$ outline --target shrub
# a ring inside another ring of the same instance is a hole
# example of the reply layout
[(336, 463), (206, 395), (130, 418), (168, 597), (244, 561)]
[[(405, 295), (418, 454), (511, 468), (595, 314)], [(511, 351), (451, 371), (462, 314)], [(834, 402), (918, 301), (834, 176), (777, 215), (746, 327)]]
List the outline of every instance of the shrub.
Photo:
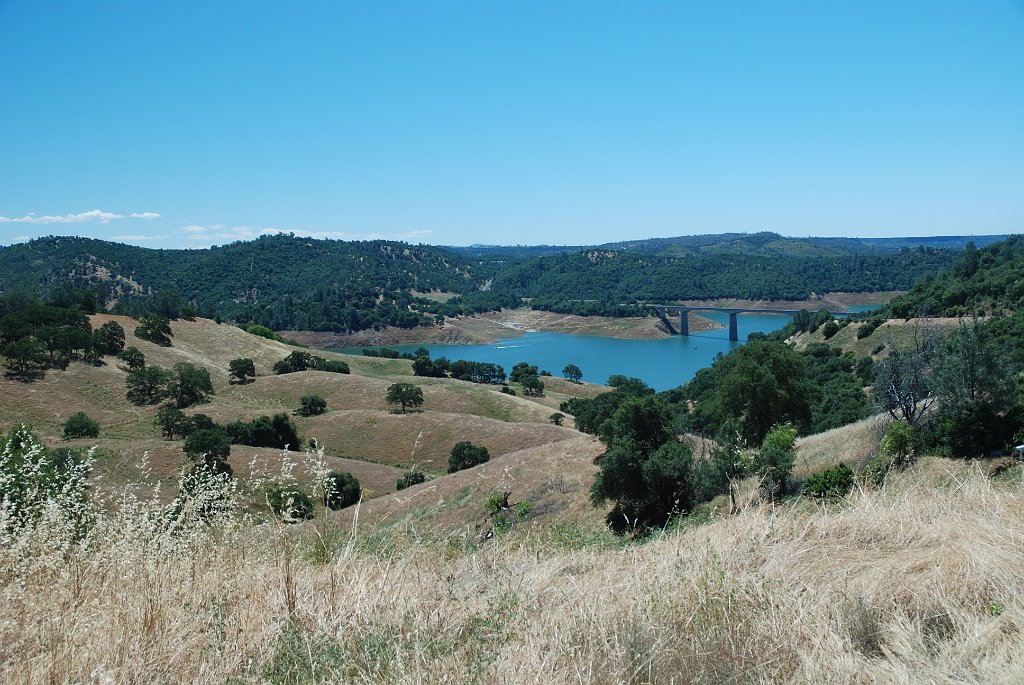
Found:
[(171, 378), (171, 372), (158, 366), (144, 366), (129, 373), (126, 379), (126, 395), (128, 400), (136, 405), (151, 404), (156, 404), (166, 397), (166, 387)]
[(83, 458), (77, 452), (68, 449), (48, 450), (25, 424), (14, 426), (0, 446), (0, 508), (6, 515), (0, 519), (8, 530), (37, 522), (47, 504), (54, 503), (58, 511), (83, 526), (88, 520), (89, 514), (87, 509), (88, 497), (86, 479), (92, 464), (92, 455)]
[(357, 503), (361, 496), (361, 487), (359, 481), (350, 473), (331, 470), (326, 476), (323, 483), (324, 493), (324, 505), (332, 510), (339, 510)]
[(312, 501), (309, 496), (293, 484), (277, 484), (270, 487), (266, 494), (268, 504), (273, 512), (287, 523), (294, 523), (312, 519), (314, 514), (314, 509)]
[(190, 459), (199, 464), (214, 464), (218, 462), (225, 462), (230, 454), (230, 442), (227, 434), (222, 428), (211, 428), (192, 431), (185, 440), (183, 450)]
[(286, 413), (279, 413), (270, 417), (262, 416), (248, 422), (242, 421), (236, 421), (226, 426), (226, 430), (231, 442), (241, 444), (258, 447), (270, 447), (283, 449), (287, 447), (296, 451), (301, 448), (301, 440), (297, 433), (297, 429), (291, 418)]
[(247, 333), (268, 339), (273, 340), (280, 338), (270, 328), (254, 323), (249, 325), (244, 329)]
[(396, 487), (397, 490), (402, 490), (417, 484), (425, 482), (426, 478), (425, 474), (418, 470), (414, 469), (404, 473), (402, 477), (397, 480)]
[(167, 347), (171, 346), (171, 338), (173, 334), (169, 324), (169, 320), (165, 317), (154, 315), (141, 318), (139, 325), (134, 330), (135, 337), (154, 343), (158, 345)]
[(839, 324), (834, 320), (830, 320), (825, 323), (823, 330), (823, 336), (825, 340), (829, 339), (837, 333), (840, 329)]
[(99, 434), (99, 426), (97, 422), (83, 412), (79, 412), (69, 417), (65, 422), (63, 426), (63, 439), (68, 440), (79, 438), (96, 438)]
[(418, 407), (424, 403), (424, 397), (422, 389), (415, 385), (408, 383), (396, 383), (389, 386), (386, 396), (386, 402), (389, 404), (400, 404), (403, 414), (407, 406)]
[(766, 488), (774, 500), (782, 497), (786, 490), (786, 482), (795, 462), (795, 448), (796, 430), (789, 425), (776, 425), (766, 435), (760, 449), (754, 459), (754, 467), (762, 478)]
[(285, 358), (274, 364), (273, 369), (275, 374), (282, 374), (298, 372), (306, 370), (315, 370), (347, 374), (351, 372), (346, 362), (338, 360), (328, 360), (305, 351), (293, 351)]
[(564, 418), (564, 414), (560, 412), (555, 412), (548, 417), (553, 424), (557, 426), (561, 426), (563, 422)]
[(153, 421), (161, 431), (161, 433), (166, 439), (173, 440), (176, 435), (180, 436), (188, 432), (186, 427), (189, 422), (188, 417), (179, 409), (172, 405), (168, 404), (160, 407)]
[(256, 377), (256, 372), (254, 362), (251, 358), (238, 358), (234, 359), (229, 362), (229, 370), (230, 382), (234, 383), (243, 384), (247, 383), (251, 377)]
[(809, 496), (819, 498), (835, 498), (845, 496), (852, 488), (855, 481), (854, 472), (848, 465), (841, 463), (825, 471), (808, 477), (803, 484), (803, 492)]
[(129, 346), (120, 351), (117, 355), (117, 359), (125, 363), (125, 368), (129, 371), (134, 371), (145, 367), (145, 358), (143, 353), (135, 346)]
[(167, 395), (174, 400), (178, 408), (186, 408), (195, 404), (208, 402), (210, 396), (214, 390), (208, 369), (185, 362), (175, 364), (171, 373), (171, 377), (166, 387)]
[(880, 449), (883, 453), (892, 458), (892, 463), (895, 468), (904, 468), (912, 462), (912, 455), (914, 440), (914, 431), (908, 424), (901, 421), (895, 421), (886, 426), (884, 435), (880, 444)]
[(324, 413), (327, 405), (325, 399), (318, 395), (307, 395), (300, 398), (301, 407), (296, 410), (295, 414), (305, 417), (320, 415)]
[(116, 322), (112, 321), (108, 321), (101, 326), (94, 333), (94, 343), (97, 353), (105, 355), (117, 355), (124, 350), (125, 336), (125, 332), (122, 326)]
[(458, 443), (452, 448), (449, 460), (448, 473), (454, 473), (489, 461), (489, 453), (486, 447), (474, 445), (471, 441), (463, 441)]
[(512, 388), (504, 384), (501, 388), (501, 393), (513, 396), (517, 395), (516, 391)]

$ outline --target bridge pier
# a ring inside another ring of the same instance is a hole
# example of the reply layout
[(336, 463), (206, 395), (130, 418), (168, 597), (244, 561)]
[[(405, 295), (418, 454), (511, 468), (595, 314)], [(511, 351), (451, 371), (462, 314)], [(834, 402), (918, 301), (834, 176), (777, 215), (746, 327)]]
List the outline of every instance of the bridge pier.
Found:
[(738, 313), (734, 312), (729, 314), (729, 341), (738, 341), (738, 323), (737, 319)]
[(679, 334), (683, 336), (689, 336), (688, 321), (688, 310), (683, 309), (679, 311), (680, 319)]

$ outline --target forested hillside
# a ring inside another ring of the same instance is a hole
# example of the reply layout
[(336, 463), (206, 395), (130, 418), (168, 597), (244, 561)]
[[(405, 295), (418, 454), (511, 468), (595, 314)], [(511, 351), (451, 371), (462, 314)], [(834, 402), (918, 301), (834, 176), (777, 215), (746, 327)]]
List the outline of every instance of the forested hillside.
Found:
[(924, 316), (961, 316), (976, 313), (984, 314), (999, 311), (1016, 311), (1024, 306), (1024, 239), (1020, 236), (1013, 236), (1008, 239), (980, 249), (969, 243), (962, 259), (957, 262), (950, 271), (921, 281), (907, 294), (892, 301), (885, 310), (891, 316), (905, 318)]
[(537, 310), (618, 316), (647, 314), (636, 302), (727, 297), (750, 299), (802, 299), (815, 292), (905, 290), (921, 275), (947, 269), (959, 252), (923, 246), (883, 250), (837, 239), (791, 239), (768, 233), (692, 237), (621, 244), (617, 247), (548, 254), (461, 250), (384, 241), (353, 242), (309, 239), (288, 235), (263, 236), (257, 240), (198, 250), (156, 250), (83, 238), (51, 237), (0, 249), (0, 292), (26, 292), (45, 296), (65, 282), (92, 290), (102, 308), (129, 315), (157, 314), (170, 318), (186, 313), (263, 325), (278, 330), (356, 331), (391, 326), (406, 328), (440, 323), (444, 317), (519, 306), (526, 300)]
[(815, 256), (771, 256), (727, 251), (723, 249), (694, 256), (671, 256), (597, 250), (531, 259), (505, 265), (495, 277), (493, 287), (497, 292), (509, 291), (535, 298), (534, 307), (575, 312), (578, 300), (594, 300), (612, 305), (640, 301), (663, 301), (725, 297), (749, 299), (804, 299), (812, 293), (843, 291), (863, 292), (907, 289), (924, 274), (943, 270), (954, 260), (957, 253), (941, 250), (907, 250), (876, 255)]

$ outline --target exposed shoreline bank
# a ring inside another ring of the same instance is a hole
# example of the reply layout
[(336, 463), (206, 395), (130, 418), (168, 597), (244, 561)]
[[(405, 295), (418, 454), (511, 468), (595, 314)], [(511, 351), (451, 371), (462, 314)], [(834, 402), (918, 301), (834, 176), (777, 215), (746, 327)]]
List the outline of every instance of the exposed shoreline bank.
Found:
[[(411, 344), (491, 344), (500, 339), (519, 337), (528, 332), (537, 331), (631, 339), (658, 339), (672, 336), (657, 317), (627, 317), (623, 318), (569, 315), (530, 309), (526, 307), (445, 319), (444, 326), (407, 329), (395, 328), (361, 331), (351, 334), (313, 331), (283, 331), (284, 336), (315, 348), (360, 347)], [(837, 309), (866, 304), (884, 304), (900, 292), (880, 292), (876, 293), (830, 293), (800, 301), (777, 300), (761, 301), (723, 299), (709, 300), (682, 300), (682, 304), (731, 307), (806, 309), (813, 311), (820, 309)], [(690, 331), (699, 332), (723, 328), (720, 323), (691, 312), (689, 323)]]

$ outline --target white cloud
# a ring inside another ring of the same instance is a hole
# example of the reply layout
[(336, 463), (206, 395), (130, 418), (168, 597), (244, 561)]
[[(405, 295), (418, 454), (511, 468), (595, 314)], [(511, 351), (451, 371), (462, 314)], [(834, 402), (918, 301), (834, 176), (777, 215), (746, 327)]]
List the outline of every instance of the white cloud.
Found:
[(189, 234), (188, 239), (192, 241), (212, 242), (246, 240), (257, 237), (259, 233), (256, 229), (245, 226), (227, 227), (221, 224), (212, 224), (208, 226), (192, 225), (183, 227), (178, 231)]
[(148, 241), (163, 240), (167, 239), (167, 235), (120, 235), (116, 236), (112, 236), (110, 240), (131, 241)]
[[(125, 215), (96, 209), (75, 214), (59, 215), (37, 215), (34, 211), (19, 217), (12, 217), (0, 216), (0, 223), (53, 224), (96, 223), (107, 224), (111, 221), (125, 218)], [(162, 216), (153, 212), (130, 213), (130, 218), (153, 219)]]

